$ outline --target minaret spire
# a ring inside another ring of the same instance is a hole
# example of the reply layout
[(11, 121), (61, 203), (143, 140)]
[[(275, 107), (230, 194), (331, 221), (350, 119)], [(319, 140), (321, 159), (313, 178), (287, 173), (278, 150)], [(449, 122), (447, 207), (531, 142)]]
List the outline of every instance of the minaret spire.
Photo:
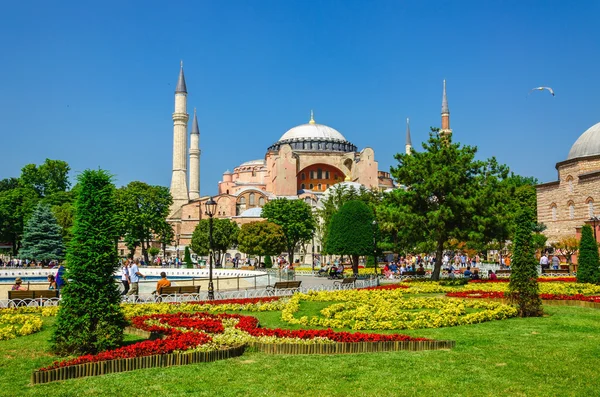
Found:
[(441, 114), (442, 120), (441, 126), (440, 135), (449, 135), (453, 133), (450, 127), (450, 115), (447, 98), (446, 89), (446, 80), (443, 80), (443, 90), (442, 107)]
[(412, 146), (410, 130), (410, 125), (409, 118), (407, 118), (406, 121), (407, 125), (406, 134), (406, 141), (405, 148), (406, 154), (410, 154), (411, 152)]
[(199, 132), (196, 108), (194, 108), (194, 116), (192, 124), (192, 129), (190, 137), (189, 160), (189, 200), (199, 199), (200, 176), (199, 172), (200, 166)]
[(312, 108), (311, 111), (311, 117), (309, 123), (310, 124), (315, 124), (314, 115)]
[(175, 92), (175, 109), (172, 116), (173, 122), (173, 167), (170, 191), (173, 198), (173, 203), (170, 209), (170, 213), (169, 217), (176, 217), (178, 212), (183, 205), (189, 203), (189, 197), (187, 183), (187, 128), (189, 117), (187, 113), (187, 92), (183, 70), (183, 64), (181, 61), (180, 71), (177, 86)]

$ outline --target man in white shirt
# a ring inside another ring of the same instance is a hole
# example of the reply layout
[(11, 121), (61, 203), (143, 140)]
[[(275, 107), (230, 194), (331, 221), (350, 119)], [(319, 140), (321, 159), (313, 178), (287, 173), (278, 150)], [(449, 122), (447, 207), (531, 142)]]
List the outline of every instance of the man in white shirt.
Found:
[(131, 265), (129, 269), (130, 289), (127, 293), (128, 296), (131, 295), (137, 296), (139, 292), (139, 277), (146, 279), (146, 276), (140, 273), (138, 265), (139, 265), (139, 259), (136, 259)]
[(549, 263), (548, 258), (545, 253), (544, 253), (540, 260), (539, 264), (540, 264), (542, 269), (548, 269), (549, 267)]

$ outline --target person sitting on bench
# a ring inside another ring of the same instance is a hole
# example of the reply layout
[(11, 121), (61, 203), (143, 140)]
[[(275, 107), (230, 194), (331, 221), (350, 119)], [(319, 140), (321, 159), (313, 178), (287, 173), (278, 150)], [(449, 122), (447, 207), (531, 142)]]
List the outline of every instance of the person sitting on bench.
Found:
[(29, 289), (22, 285), (22, 281), (21, 277), (16, 277), (15, 279), (15, 283), (12, 287), (11, 290), (16, 291), (26, 291)]
[(160, 275), (161, 275), (161, 279), (157, 282), (156, 289), (153, 293), (159, 293), (160, 290), (164, 287), (169, 287), (171, 286), (171, 282), (167, 279), (167, 276), (165, 272), (161, 272)]

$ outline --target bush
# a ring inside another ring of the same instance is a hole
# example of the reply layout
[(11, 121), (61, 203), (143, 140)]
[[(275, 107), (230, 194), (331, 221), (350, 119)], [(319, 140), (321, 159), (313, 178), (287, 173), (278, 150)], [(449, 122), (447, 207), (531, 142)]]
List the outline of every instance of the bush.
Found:
[(85, 170), (78, 178), (79, 192), (75, 205), (73, 236), (67, 251), (67, 259), (68, 267), (65, 278), (70, 281), (61, 290), (61, 302), (56, 321), (56, 327), (53, 338), (53, 350), (60, 354), (95, 354), (100, 351), (116, 348), (121, 344), (126, 321), (121, 310), (121, 296), (113, 277), (114, 272), (118, 269), (118, 256), (115, 242), (119, 235), (115, 215), (115, 189), (110, 175), (102, 170)]
[(185, 247), (184, 259), (184, 263), (185, 263), (187, 268), (193, 268), (193, 263), (191, 257), (190, 250), (188, 246)]
[(598, 247), (593, 236), (593, 232), (591, 226), (587, 225), (583, 225), (581, 233), (581, 237), (579, 249), (577, 281), (581, 283), (596, 283), (600, 282), (600, 275)]
[(270, 255), (266, 255), (265, 258), (264, 262), (265, 268), (272, 268), (273, 264), (272, 265), (272, 260)]

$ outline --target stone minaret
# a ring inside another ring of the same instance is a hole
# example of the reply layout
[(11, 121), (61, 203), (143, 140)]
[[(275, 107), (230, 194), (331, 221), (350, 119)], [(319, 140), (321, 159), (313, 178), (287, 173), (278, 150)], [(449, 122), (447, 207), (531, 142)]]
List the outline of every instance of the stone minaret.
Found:
[(181, 63), (181, 68), (175, 92), (175, 110), (172, 116), (174, 125), (173, 132), (173, 167), (170, 191), (173, 198), (173, 202), (170, 213), (173, 215), (180, 209), (182, 205), (187, 204), (189, 200), (187, 185), (187, 123), (189, 119), (187, 112), (187, 92), (183, 68), (183, 63)]
[(443, 136), (450, 135), (453, 133), (450, 127), (450, 115), (446, 93), (446, 82), (444, 79), (443, 84), (443, 88), (442, 111), (441, 109), (442, 122), (441, 129), (439, 133)]
[(189, 162), (190, 171), (189, 190), (189, 199), (194, 200), (200, 198), (199, 191), (200, 177), (199, 170), (200, 166), (199, 131), (196, 110), (194, 108), (194, 116), (192, 124), (192, 129), (190, 137)]
[(407, 118), (407, 124), (406, 137), (406, 141), (405, 148), (406, 154), (410, 154), (411, 152), (412, 146), (410, 130), (409, 118)]

